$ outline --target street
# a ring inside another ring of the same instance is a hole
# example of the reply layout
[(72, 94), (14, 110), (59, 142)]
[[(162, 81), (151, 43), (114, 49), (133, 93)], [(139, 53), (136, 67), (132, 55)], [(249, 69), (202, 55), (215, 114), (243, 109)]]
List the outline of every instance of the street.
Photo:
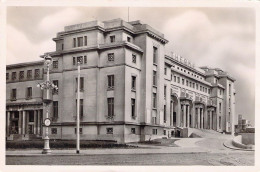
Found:
[(233, 152), (231, 153), (196, 153), (174, 154), (141, 154), (119, 155), (98, 155), (60, 156), (37, 156), (15, 157), (6, 157), (6, 165), (176, 165), (180, 166), (183, 165), (187, 166), (188, 165), (219, 166), (237, 166), (235, 165), (244, 166), (250, 166), (254, 165), (254, 152), (241, 152), (237, 153)]

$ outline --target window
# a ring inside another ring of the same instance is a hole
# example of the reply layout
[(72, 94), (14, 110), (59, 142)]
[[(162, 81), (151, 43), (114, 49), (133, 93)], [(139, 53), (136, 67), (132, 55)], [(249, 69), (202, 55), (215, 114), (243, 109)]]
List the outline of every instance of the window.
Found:
[(108, 75), (108, 89), (114, 89), (114, 75)]
[(162, 131), (164, 132), (164, 135), (166, 135), (166, 130)]
[(157, 106), (156, 97), (156, 93), (153, 93), (153, 108), (156, 108)]
[(134, 54), (132, 54), (132, 62), (135, 63), (136, 63), (136, 55)]
[(84, 36), (84, 46), (87, 46), (87, 36)]
[(152, 131), (153, 135), (157, 135), (157, 129), (152, 129)]
[(58, 61), (56, 60), (57, 61), (53, 61), (53, 67), (54, 69), (58, 69)]
[(83, 56), (78, 56), (77, 59), (77, 63), (82, 64), (83, 64)]
[(173, 77), (172, 73), (171, 76), (171, 82), (173, 78)]
[[(58, 80), (53, 80), (53, 84), (56, 86), (57, 86), (58, 89), (59, 83), (58, 85)], [(53, 89), (53, 94), (56, 94), (54, 95), (58, 94), (58, 90), (57, 89)]]
[[(79, 128), (79, 134), (83, 134), (83, 132), (82, 128)], [(74, 131), (76, 135), (77, 133), (77, 128), (74, 128)]]
[(127, 41), (130, 42), (131, 42), (131, 37), (128, 37), (127, 35)]
[(53, 118), (58, 118), (58, 101), (53, 101)]
[(52, 134), (56, 135), (57, 133), (57, 128), (51, 128), (51, 134)]
[(12, 72), (12, 80), (16, 80), (16, 72)]
[(164, 123), (166, 123), (166, 105), (164, 105)]
[(229, 97), (229, 109), (231, 106), (231, 99)]
[(192, 87), (192, 82), (188, 82), (190, 83), (190, 87)]
[(31, 79), (32, 77), (32, 70), (27, 70), (27, 79)]
[(196, 88), (198, 91), (198, 84), (196, 84)]
[(24, 71), (20, 71), (19, 75), (19, 79), (22, 80), (24, 79)]
[(113, 134), (113, 128), (106, 128), (107, 132), (107, 134)]
[(6, 73), (6, 80), (9, 80), (9, 73)]
[(76, 47), (76, 38), (73, 38), (73, 47)]
[(221, 116), (219, 116), (219, 129), (221, 129)]
[(110, 37), (110, 41), (111, 43), (115, 42), (115, 35), (111, 36)]
[(168, 86), (164, 85), (164, 99), (166, 99), (166, 95), (167, 87)]
[(195, 83), (193, 83), (193, 88), (195, 88)]
[(210, 89), (208, 89), (208, 94), (210, 94)]
[(84, 56), (84, 64), (87, 64), (87, 56)]
[(219, 89), (219, 93), (221, 96), (221, 89)]
[[(80, 92), (83, 92), (84, 90), (84, 77), (80, 77)], [(78, 84), (78, 78), (76, 78), (76, 90), (77, 92)]]
[(62, 44), (62, 50), (64, 50), (64, 44)]
[(108, 117), (113, 117), (114, 115), (114, 98), (110, 98), (106, 99), (108, 100)]
[(135, 99), (132, 98), (131, 101), (131, 114), (132, 118), (135, 118), (136, 117), (135, 112)]
[(164, 74), (167, 75), (167, 68), (165, 66), (164, 70)]
[(136, 88), (136, 76), (132, 76), (131, 90), (134, 90), (135, 92)]
[(136, 134), (136, 132), (135, 128), (131, 128), (131, 132), (132, 134)]
[(78, 37), (77, 39), (78, 47), (84, 46), (83, 45), (83, 37)]
[(221, 113), (221, 103), (219, 103), (219, 113)]
[(157, 85), (156, 76), (156, 71), (153, 71), (153, 86), (156, 86)]
[(189, 84), (189, 81), (187, 79), (186, 81), (186, 86), (190, 85)]
[(32, 97), (32, 87), (27, 87), (27, 91), (26, 92), (27, 94), (26, 99), (31, 99)]
[(73, 65), (76, 65), (76, 57), (73, 57)]
[(229, 84), (229, 95), (231, 95), (231, 84)]
[(207, 88), (205, 88), (205, 93), (207, 93)]
[(114, 61), (114, 53), (109, 53), (108, 56), (108, 61)]
[(174, 76), (174, 82), (176, 82), (176, 76)]
[[(79, 107), (80, 105), (79, 112), (80, 117), (83, 117), (84, 113), (83, 104), (84, 106), (84, 100), (82, 99), (80, 99), (80, 103)], [(76, 100), (76, 112), (77, 110), (77, 104), (78, 100)]]
[(35, 69), (35, 78), (40, 78), (40, 69)]
[(30, 112), (29, 113), (29, 122), (34, 122), (34, 114)]
[(16, 100), (17, 89), (16, 91), (16, 89), (12, 89), (11, 94), (11, 100)]
[(157, 64), (157, 61), (158, 51), (157, 47), (153, 47), (153, 63), (156, 64)]
[(200, 86), (200, 91), (202, 91), (202, 86)]
[(180, 77), (177, 77), (177, 82), (180, 83)]

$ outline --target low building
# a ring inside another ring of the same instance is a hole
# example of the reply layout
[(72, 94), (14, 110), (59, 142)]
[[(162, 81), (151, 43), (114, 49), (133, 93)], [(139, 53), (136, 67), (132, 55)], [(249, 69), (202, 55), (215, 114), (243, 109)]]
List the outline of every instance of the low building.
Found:
[[(50, 139), (76, 139), (76, 104), (77, 92), (80, 92), (80, 126), (81, 139), (90, 140), (115, 140), (119, 142), (127, 142), (140, 141), (164, 137), (174, 137), (179, 135), (184, 128), (198, 128), (211, 129), (220, 132), (234, 132), (234, 125), (233, 120), (235, 112), (235, 98), (234, 79), (226, 72), (218, 68), (203, 67), (199, 68), (179, 55), (165, 53), (165, 44), (169, 41), (164, 38), (164, 35), (150, 26), (139, 21), (126, 22), (120, 19), (101, 22), (95, 21), (68, 26), (53, 39), (56, 43), (56, 51), (46, 53), (53, 57), (53, 63), (50, 70), (50, 79), (60, 90), (52, 92), (52, 102), (49, 110), (52, 122), (49, 128)], [(46, 72), (43, 61), (27, 63), (8, 65), (6, 74), (7, 86), (6, 94), (7, 98), (7, 130), (7, 138), (11, 140), (15, 138), (28, 139), (39, 136), (43, 136), (42, 130), (46, 127), (42, 124), (47, 109), (42, 102), (44, 94), (36, 85), (46, 79)], [(79, 61), (81, 69), (81, 77), (77, 79), (77, 65)], [(76, 86), (80, 80), (80, 91)]]

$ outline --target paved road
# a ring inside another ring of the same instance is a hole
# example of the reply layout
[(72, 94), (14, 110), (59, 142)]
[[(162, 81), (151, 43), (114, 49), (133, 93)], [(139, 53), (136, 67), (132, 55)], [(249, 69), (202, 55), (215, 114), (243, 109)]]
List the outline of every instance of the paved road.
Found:
[(180, 165), (178, 166), (185, 165), (197, 165), (210, 166), (214, 165), (218, 166), (229, 165), (234, 166), (238, 165), (243, 166), (250, 166), (254, 165), (254, 152), (243, 152), (235, 153), (230, 153), (198, 153), (172, 154), (143, 154), (121, 155), (95, 155), (73, 156), (40, 156), (36, 157), (32, 156), (22, 157), (6, 157), (6, 165)]

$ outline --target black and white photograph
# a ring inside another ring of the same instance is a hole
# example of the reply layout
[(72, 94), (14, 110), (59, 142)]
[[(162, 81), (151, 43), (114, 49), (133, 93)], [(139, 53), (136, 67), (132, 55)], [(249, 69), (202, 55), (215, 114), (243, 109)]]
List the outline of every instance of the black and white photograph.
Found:
[[(247, 6), (133, 6), (126, 4), (122, 6), (62, 6), (32, 6), (6, 5), (5, 32), (6, 54), (2, 54), (6, 62), (3, 66), (6, 77), (4, 86), (6, 100), (3, 108), (2, 123), (5, 127), (4, 152), (4, 166), (9, 167), (29, 166), (34, 168), (41, 164), (45, 167), (77, 165), (86, 167), (91, 166), (170, 166), (203, 166), (207, 167), (220, 166), (245, 166), (254, 167), (258, 164), (255, 158), (256, 94), (256, 60), (257, 11), (252, 4)], [(254, 172), (258, 168), (252, 168)]]

